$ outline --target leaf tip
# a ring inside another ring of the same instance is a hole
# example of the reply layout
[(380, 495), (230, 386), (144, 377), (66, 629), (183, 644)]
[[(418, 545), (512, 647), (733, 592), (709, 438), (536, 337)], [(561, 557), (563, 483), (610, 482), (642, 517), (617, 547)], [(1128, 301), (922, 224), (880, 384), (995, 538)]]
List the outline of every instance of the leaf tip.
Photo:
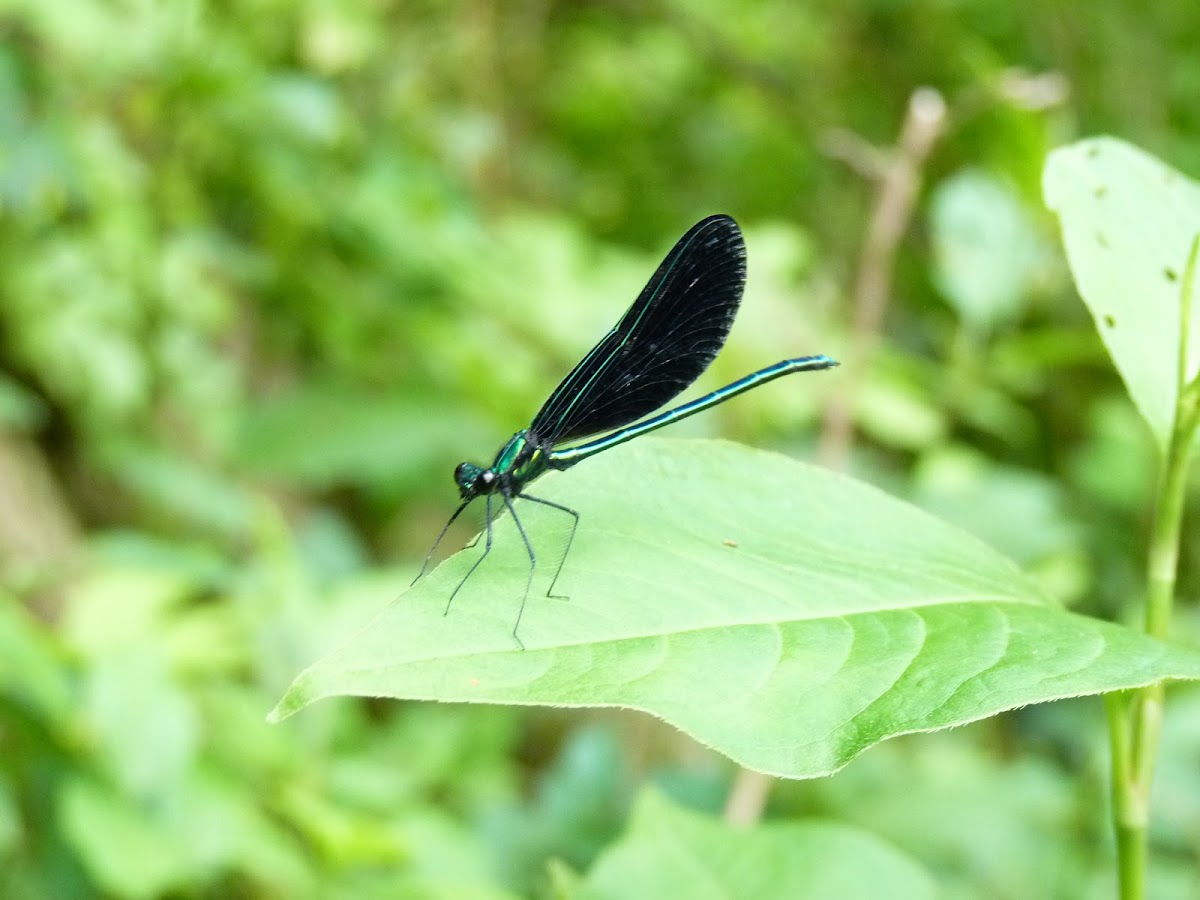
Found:
[(270, 725), (278, 724), (314, 701), (318, 698), (305, 679), (299, 677), (291, 686), (277, 704), (266, 716), (266, 720)]

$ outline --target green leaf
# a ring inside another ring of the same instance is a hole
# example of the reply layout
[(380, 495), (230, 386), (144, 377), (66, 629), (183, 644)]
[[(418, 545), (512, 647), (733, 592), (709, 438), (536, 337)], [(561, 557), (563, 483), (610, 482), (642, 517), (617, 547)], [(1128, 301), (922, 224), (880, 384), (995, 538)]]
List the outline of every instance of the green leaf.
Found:
[(170, 889), (186, 884), (192, 872), (186, 848), (115, 791), (100, 783), (79, 775), (73, 775), (61, 786), (57, 800), (57, 813), (65, 838), (77, 852), (83, 865), (101, 888), (117, 896), (133, 898), (152, 898), (161, 896)]
[(83, 710), (96, 761), (102, 764), (116, 783), (129, 796), (141, 798), (161, 797), (173, 790), (197, 762), (201, 733), (201, 719), (192, 698), (172, 679), (160, 647), (145, 644), (101, 660), (86, 672), (83, 683)]
[(174, 791), (158, 794), (144, 802), (137, 802), (105, 783), (81, 774), (71, 774), (59, 787), (55, 807), (65, 840), (74, 848), (84, 868), (107, 894), (124, 898), (155, 898), (188, 893), (225, 875), (240, 871), (274, 888), (277, 896), (314, 896), (305, 858), (296, 845), (295, 838), (255, 805), (246, 803), (238, 785), (213, 772), (196, 771)]
[(0, 704), (17, 706), (56, 732), (69, 733), (76, 721), (76, 700), (70, 673), (65, 666), (61, 649), (45, 625), (14, 597), (6, 592), (0, 592)]
[[(1161, 446), (1165, 446), (1171, 430), (1178, 388), (1178, 355), (1181, 313), (1181, 285), (1191, 243), (1200, 229), (1200, 184), (1129, 144), (1110, 138), (1093, 138), (1057, 150), (1049, 156), (1042, 179), (1047, 203), (1060, 217), (1068, 259), (1077, 287), (1132, 397)], [(1200, 365), (1200, 317), (1190, 317), (1186, 379), (1190, 381)]]
[(1043, 254), (1034, 225), (1018, 194), (1004, 183), (978, 170), (962, 170), (938, 185), (931, 198), (930, 211), (935, 262), (934, 278), (938, 287), (967, 325), (982, 333), (1017, 316)]
[(638, 799), (627, 834), (596, 862), (576, 897), (583, 900), (637, 896), (661, 898), (791, 898), (795, 900), (835, 898), (934, 898), (938, 893), (933, 879), (915, 862), (877, 837), (848, 826), (826, 822), (772, 822), (750, 830), (734, 829), (706, 816), (675, 807), (655, 792), (648, 791)]
[(568, 473), (552, 473), (537, 483), (537, 495), (580, 510), (580, 530), (557, 587), (570, 601), (544, 597), (569, 531), (569, 517), (534, 503), (516, 503), (540, 558), (519, 632), (527, 650), (519, 650), (511, 634), (530, 566), (524, 548), (507, 515), (496, 522), (493, 550), (443, 616), (447, 598), (482, 551), (479, 546), (454, 556), (398, 599), (353, 640), (301, 674), (271, 716), (281, 719), (319, 698), (340, 694), (500, 703), (631, 707), (653, 713), (749, 767), (797, 778), (833, 772), (866, 747), (897, 734), (952, 726), (1030, 703), (1145, 684), (1166, 677), (1200, 677), (1200, 653), (1163, 645), (1129, 629), (1064, 612), (1012, 564), (975, 538), (865, 484), (779, 456), (722, 442), (645, 440), (613, 450)]

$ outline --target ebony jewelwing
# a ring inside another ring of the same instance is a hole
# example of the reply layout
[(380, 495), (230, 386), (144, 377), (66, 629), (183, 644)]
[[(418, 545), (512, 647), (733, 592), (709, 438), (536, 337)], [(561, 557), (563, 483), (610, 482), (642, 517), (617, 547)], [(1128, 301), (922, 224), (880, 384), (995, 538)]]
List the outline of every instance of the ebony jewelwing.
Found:
[[(514, 521), (530, 558), (529, 575), (513, 629), (514, 640), (525, 648), (517, 633), (536, 567), (536, 554), (512, 504), (516, 497), (556, 509), (574, 517), (567, 545), (546, 595), (550, 597), (571, 547), (580, 519), (578, 511), (525, 492), (526, 485), (548, 470), (565, 470), (598, 453), (712, 407), (749, 389), (791, 373), (832, 368), (839, 363), (825, 355), (785, 359), (678, 407), (638, 421), (681, 393), (705, 370), (722, 348), (742, 298), (746, 272), (746, 253), (741, 231), (731, 216), (713, 215), (697, 223), (678, 241), (617, 325), (583, 358), (551, 394), (528, 428), (514, 434), (487, 467), (462, 461), (453, 473), (462, 501), (437, 538), (414, 581), (419, 580), (451, 525), (476, 497), (485, 497), (486, 542), (484, 551), (449, 595), (445, 615), (455, 596), (490, 552), (492, 544), (493, 498), (498, 495)], [(559, 445), (598, 435), (594, 440), (565, 447)]]

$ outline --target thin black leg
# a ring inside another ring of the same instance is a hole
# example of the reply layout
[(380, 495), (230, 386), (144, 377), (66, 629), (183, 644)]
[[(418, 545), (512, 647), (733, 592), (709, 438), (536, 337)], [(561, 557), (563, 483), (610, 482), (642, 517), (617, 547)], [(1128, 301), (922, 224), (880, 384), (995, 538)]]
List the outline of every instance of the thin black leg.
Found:
[(448, 530), (454, 522), (470, 503), (471, 499), (462, 503), (451, 516), (445, 525), (425, 558), (419, 571), (410, 586), (418, 581), (426, 571), (430, 561)]
[(573, 517), (573, 522), (568, 541), (548, 590), (546, 596), (554, 599), (569, 600), (569, 596), (553, 594), (553, 589), (569, 554), (580, 519), (578, 512), (562, 505), (523, 493), (517, 496), (567, 513)]
[(491, 508), (492, 494), (485, 495), (486, 510), (485, 514), (486, 520), (486, 538), (484, 551), (460, 581), (448, 599), (445, 610), (443, 615), (447, 615), (453, 600), (459, 591), (489, 553), (492, 545), (492, 513)]
[(524, 592), (512, 633), (515, 640), (522, 650), (526, 648), (517, 633), (532, 583), (536, 564), (535, 552), (521, 523), (515, 512), (512, 502), (508, 494), (502, 494), (504, 502), (519, 532), (526, 547), (530, 561), (530, 566), (526, 588)]

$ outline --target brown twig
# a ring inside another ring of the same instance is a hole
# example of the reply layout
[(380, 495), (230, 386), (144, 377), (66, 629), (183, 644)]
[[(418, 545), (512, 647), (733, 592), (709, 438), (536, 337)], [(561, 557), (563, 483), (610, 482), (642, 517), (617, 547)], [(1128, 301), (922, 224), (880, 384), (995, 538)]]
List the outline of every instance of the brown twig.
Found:
[[(59, 579), (70, 562), (77, 558), (81, 542), (81, 529), (42, 451), (26, 436), (7, 430), (0, 430), (0, 497), (5, 498), (0, 505), (0, 577), (5, 583), (30, 586), (52, 571)], [(42, 596), (37, 604), (39, 613), (49, 618), (55, 614), (49, 597)]]
[(897, 246), (910, 224), (925, 162), (945, 124), (946, 104), (939, 92), (930, 88), (920, 88), (913, 93), (896, 148), (885, 156), (882, 171), (875, 167), (868, 171), (878, 178), (874, 207), (861, 254), (853, 298), (853, 317), (850, 341), (846, 351), (840, 389), (826, 408), (818, 454), (820, 462), (830, 468), (844, 468), (853, 440), (853, 411), (863, 375), (874, 353), (890, 296)]
[[(825, 142), (826, 150), (877, 182), (874, 205), (861, 254), (853, 299), (854, 310), (851, 339), (844, 357), (840, 390), (827, 405), (817, 457), (826, 467), (844, 469), (853, 441), (853, 412), (863, 373), (875, 350), (890, 294), (897, 246), (910, 225), (924, 165), (946, 122), (946, 105), (940, 93), (930, 88), (920, 88), (912, 94), (896, 148), (882, 152), (862, 139), (845, 131), (830, 132)], [(741, 768), (733, 782), (724, 812), (727, 823), (747, 827), (760, 819), (774, 780), (768, 775)]]

